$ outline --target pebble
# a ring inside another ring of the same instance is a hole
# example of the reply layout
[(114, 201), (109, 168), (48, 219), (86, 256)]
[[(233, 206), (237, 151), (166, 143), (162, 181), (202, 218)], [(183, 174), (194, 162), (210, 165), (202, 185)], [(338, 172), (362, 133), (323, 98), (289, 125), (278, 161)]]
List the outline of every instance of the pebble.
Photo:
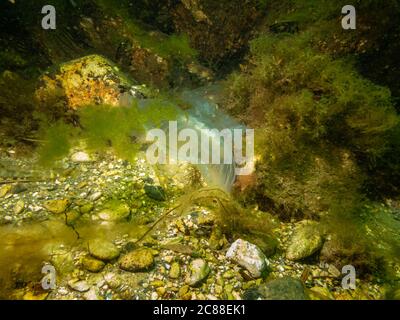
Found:
[(7, 184), (0, 187), (0, 198), (5, 197), (11, 190), (12, 186)]
[(89, 196), (89, 200), (92, 201), (97, 201), (102, 195), (102, 193), (100, 192), (96, 192), (94, 193)]
[(24, 201), (20, 200), (19, 200), (14, 207), (13, 211), (15, 215), (17, 215), (23, 212), (25, 208), (25, 204)]
[(86, 281), (82, 280), (71, 280), (68, 282), (68, 286), (72, 289), (79, 292), (85, 292), (89, 290), (90, 288), (89, 284)]
[(178, 262), (173, 262), (175, 263), (172, 263), (169, 273), (169, 277), (172, 279), (178, 279), (180, 275), (181, 271), (180, 266)]
[(90, 162), (91, 160), (90, 156), (87, 153), (83, 152), (76, 152), (71, 156), (71, 160), (72, 162), (81, 163)]

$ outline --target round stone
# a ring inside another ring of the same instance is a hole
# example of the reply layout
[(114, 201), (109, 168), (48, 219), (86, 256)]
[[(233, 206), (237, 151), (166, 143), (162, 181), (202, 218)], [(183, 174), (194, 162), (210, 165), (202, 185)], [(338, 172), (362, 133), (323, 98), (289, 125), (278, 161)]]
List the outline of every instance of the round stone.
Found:
[(118, 257), (120, 253), (119, 249), (112, 243), (108, 241), (100, 239), (96, 239), (94, 240), (90, 240), (88, 244), (90, 254), (94, 257), (103, 261), (109, 261), (114, 259)]
[(152, 252), (150, 249), (143, 248), (132, 251), (121, 257), (119, 261), (119, 265), (122, 270), (133, 272), (142, 271), (150, 269), (154, 265), (154, 260)]

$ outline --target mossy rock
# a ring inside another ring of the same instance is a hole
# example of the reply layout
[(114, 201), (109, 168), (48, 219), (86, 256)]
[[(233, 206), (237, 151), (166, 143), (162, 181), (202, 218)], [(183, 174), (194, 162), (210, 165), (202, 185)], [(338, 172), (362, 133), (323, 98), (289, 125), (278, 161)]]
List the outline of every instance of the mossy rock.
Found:
[(4, 197), (11, 191), (12, 187), (11, 185), (7, 184), (0, 187), (0, 198)]
[(90, 256), (85, 256), (82, 260), (82, 264), (85, 269), (91, 272), (92, 272), (96, 273), (101, 271), (104, 268), (105, 264), (103, 261), (96, 259)]
[(243, 235), (243, 239), (252, 243), (259, 247), (266, 257), (270, 257), (274, 255), (275, 254), (278, 247), (278, 240), (272, 236), (267, 234), (260, 234), (258, 235), (250, 234), (248, 235)]
[(98, 213), (98, 217), (103, 220), (108, 221), (114, 222), (119, 221), (126, 219), (129, 215), (130, 214), (130, 210), (129, 206), (125, 203), (121, 201), (117, 200), (109, 200)]
[(178, 279), (180, 276), (181, 271), (180, 264), (177, 262), (173, 262), (170, 269), (169, 273), (169, 277), (172, 279)]
[(244, 299), (249, 300), (259, 300), (257, 299), (266, 300), (308, 300), (309, 298), (306, 293), (303, 285), (300, 280), (289, 277), (283, 277), (285, 278), (276, 279), (268, 282), (257, 287), (252, 288), (246, 291), (244, 295)]
[(154, 263), (154, 259), (153, 255), (152, 250), (146, 248), (142, 248), (130, 252), (120, 258), (119, 265), (122, 270), (133, 272), (145, 271), (150, 269)]
[(335, 300), (334, 296), (333, 295), (329, 290), (328, 288), (319, 286), (315, 286), (310, 289), (307, 290), (307, 293), (311, 300)]
[(94, 206), (93, 203), (87, 203), (80, 206), (80, 212), (83, 214), (89, 213), (93, 210)]
[(50, 200), (45, 202), (44, 206), (47, 210), (51, 212), (51, 213), (58, 214), (64, 213), (70, 204), (70, 200), (66, 199), (60, 199), (56, 200)]
[(289, 245), (286, 252), (286, 258), (294, 261), (304, 259), (311, 256), (315, 253), (320, 250), (323, 244), (323, 239), (318, 223), (306, 221), (297, 226), (292, 237), (289, 241)]
[(72, 225), (74, 224), (80, 219), (81, 215), (77, 210), (70, 210), (64, 215), (66, 215), (65, 220), (66, 218), (66, 222), (68, 225)]
[(94, 257), (103, 261), (109, 261), (117, 258), (120, 254), (120, 250), (112, 243), (108, 241), (100, 239), (96, 239), (94, 240), (90, 240), (88, 244), (89, 253)]
[(215, 250), (219, 250), (223, 248), (228, 242), (225, 236), (220, 228), (216, 226), (217, 227), (214, 227), (211, 233), (209, 240), (209, 245), (211, 249)]
[(165, 201), (166, 199), (166, 197), (164, 189), (160, 186), (149, 185), (145, 185), (144, 189), (147, 196), (152, 199), (158, 201)]
[(195, 287), (200, 285), (207, 278), (211, 271), (211, 270), (206, 261), (202, 259), (195, 259), (190, 263), (189, 270), (190, 274), (188, 276), (186, 280), (186, 283), (190, 286)]
[(99, 55), (89, 55), (60, 65), (53, 73), (43, 75), (40, 81), (44, 84), (36, 91), (36, 96), (43, 105), (47, 105), (49, 108), (57, 104), (66, 108), (75, 110), (80, 107), (87, 105), (98, 104), (105, 104), (118, 106), (122, 87), (128, 92), (130, 87), (133, 83), (125, 76), (120, 71), (116, 65), (107, 59)]

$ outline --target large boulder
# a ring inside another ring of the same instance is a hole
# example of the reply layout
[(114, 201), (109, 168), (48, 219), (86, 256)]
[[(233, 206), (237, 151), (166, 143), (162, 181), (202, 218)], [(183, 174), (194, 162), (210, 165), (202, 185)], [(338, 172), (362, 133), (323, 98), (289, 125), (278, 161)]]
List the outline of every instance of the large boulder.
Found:
[(130, 90), (133, 83), (119, 71), (117, 66), (107, 59), (99, 55), (90, 55), (62, 64), (53, 71), (44, 74), (41, 79), (41, 85), (36, 91), (36, 97), (44, 107), (62, 108), (58, 112), (64, 111), (71, 109), (75, 110), (82, 106), (97, 104), (106, 104), (114, 106), (118, 106), (120, 101), (121, 94)]

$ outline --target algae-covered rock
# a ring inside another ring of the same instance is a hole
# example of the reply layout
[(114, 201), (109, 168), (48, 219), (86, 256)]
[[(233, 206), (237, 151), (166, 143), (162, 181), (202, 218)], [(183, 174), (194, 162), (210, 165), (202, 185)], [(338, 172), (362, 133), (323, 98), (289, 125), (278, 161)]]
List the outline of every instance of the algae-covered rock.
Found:
[(94, 206), (93, 203), (86, 203), (81, 206), (80, 206), (79, 210), (80, 208), (80, 213), (83, 214), (89, 213), (93, 210)]
[(183, 33), (188, 35), (192, 46), (199, 51), (201, 58), (211, 65), (241, 52), (243, 47), (247, 45), (251, 35), (252, 29), (256, 26), (257, 22), (264, 12), (258, 9), (260, 1), (247, 1), (245, 5), (242, 1), (237, 0), (231, 1), (195, 0), (169, 1), (167, 14), (170, 18), (177, 33)]
[(186, 283), (191, 286), (194, 287), (202, 283), (208, 276), (211, 270), (206, 261), (202, 259), (195, 259), (190, 263), (189, 270), (190, 274), (188, 276), (186, 280)]
[(4, 197), (11, 191), (12, 187), (11, 185), (7, 184), (6, 184), (0, 187), (0, 198)]
[(242, 235), (243, 239), (249, 242), (254, 244), (261, 249), (261, 251), (266, 255), (264, 256), (269, 257), (275, 254), (278, 246), (278, 240), (272, 236), (268, 234), (264, 234), (256, 235), (248, 234), (250, 235)]
[(222, 230), (218, 227), (214, 227), (211, 233), (209, 240), (209, 245), (211, 249), (215, 250), (219, 250), (225, 245), (228, 243), (225, 236), (222, 232)]
[(82, 106), (94, 104), (106, 104), (114, 106), (119, 105), (120, 94), (124, 91), (128, 91), (132, 83), (119, 70), (117, 66), (107, 59), (99, 55), (89, 55), (60, 65), (52, 74), (44, 74), (41, 79), (42, 85), (36, 92), (36, 96), (41, 103), (50, 107), (56, 104), (64, 109), (76, 109)]
[(103, 220), (108, 221), (114, 222), (119, 221), (126, 219), (129, 215), (130, 214), (130, 210), (129, 206), (125, 203), (121, 201), (117, 200), (109, 200), (103, 207), (98, 214), (98, 217)]
[(52, 213), (56, 214), (60, 214), (65, 212), (68, 207), (70, 203), (70, 200), (68, 199), (59, 199), (57, 200), (50, 200), (45, 202), (44, 207), (49, 211)]
[(166, 197), (164, 189), (160, 186), (149, 185), (145, 185), (144, 189), (147, 196), (152, 199), (154, 200), (161, 201), (165, 201), (166, 199)]
[(18, 215), (19, 214), (23, 212), (25, 208), (25, 204), (23, 200), (19, 200), (15, 205), (13, 209), (14, 214)]
[(54, 266), (56, 270), (58, 275), (65, 275), (71, 273), (74, 269), (75, 268), (74, 259), (72, 254), (70, 250), (58, 248), (51, 251), (51, 258), (50, 263)]
[(95, 240), (90, 240), (88, 244), (89, 253), (94, 257), (101, 260), (105, 261), (109, 261), (114, 259), (118, 257), (120, 253), (120, 250), (112, 243), (108, 241), (100, 239), (93, 239)]
[(287, 259), (297, 261), (306, 258), (312, 255), (322, 248), (323, 242), (322, 234), (318, 228), (318, 223), (314, 222), (306, 222), (297, 226), (291, 239), (290, 239), (288, 248), (286, 254)]
[(327, 287), (315, 286), (308, 290), (308, 296), (309, 296), (311, 300), (334, 300), (334, 297)]
[(254, 288), (247, 290), (244, 295), (244, 298), (248, 300), (255, 300), (259, 299), (264, 300), (308, 300), (308, 297), (306, 293), (303, 285), (301, 281), (290, 277), (285, 277), (273, 280)]
[(65, 217), (66, 223), (69, 225), (73, 225), (81, 216), (81, 214), (76, 210), (70, 210), (66, 212)]
[(266, 272), (268, 268), (268, 260), (260, 249), (255, 245), (244, 240), (238, 238), (231, 246), (226, 253), (226, 257), (239, 265), (247, 270), (253, 278), (258, 278), (262, 276)]
[(176, 279), (179, 278), (181, 271), (180, 266), (178, 262), (173, 262), (175, 263), (172, 263), (169, 273), (169, 277), (172, 279)]
[(82, 260), (82, 264), (85, 269), (91, 272), (99, 272), (104, 268), (105, 264), (103, 261), (96, 259), (90, 256), (85, 256)]
[(38, 301), (45, 300), (49, 294), (49, 292), (43, 292), (39, 293), (28, 291), (29, 292), (25, 293), (22, 299), (24, 300), (33, 301)]
[(133, 272), (144, 271), (149, 269), (153, 266), (154, 262), (154, 258), (151, 250), (146, 248), (142, 248), (130, 252), (120, 258), (119, 265), (122, 270)]

